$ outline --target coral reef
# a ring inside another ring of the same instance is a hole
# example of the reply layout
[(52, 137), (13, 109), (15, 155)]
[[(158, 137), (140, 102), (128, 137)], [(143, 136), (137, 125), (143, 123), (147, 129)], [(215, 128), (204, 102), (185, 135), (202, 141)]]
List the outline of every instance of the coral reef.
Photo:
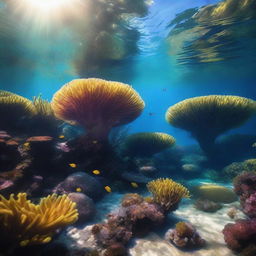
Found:
[[(251, 219), (253, 220), (239, 220), (234, 224), (228, 224), (224, 227), (223, 232), (225, 241), (230, 249), (234, 250), (235, 251), (240, 252), (244, 250), (252, 245), (255, 245), (256, 233), (256, 219)], [(251, 256), (255, 255), (251, 254)]]
[(13, 193), (11, 194), (9, 200), (0, 195), (0, 218), (1, 220), (0, 229), (4, 236), (0, 243), (5, 247), (8, 244), (23, 246), (26, 246), (32, 244), (41, 244), (50, 242), (57, 229), (61, 228), (73, 223), (77, 220), (78, 216), (77, 210), (75, 205), (66, 195), (60, 196), (54, 194), (42, 199), (38, 205), (32, 204), (25, 193), (18, 193), (16, 199)]
[(124, 142), (124, 154), (130, 156), (132, 156), (149, 157), (166, 149), (169, 148), (175, 144), (175, 139), (170, 135), (164, 133), (156, 132), (153, 133), (147, 132), (144, 133), (139, 133), (133, 134), (128, 136)]
[(137, 92), (130, 86), (126, 84), (91, 78), (92, 79), (77, 79), (70, 82), (65, 85), (58, 91), (54, 94), (52, 101), (52, 107), (56, 116), (64, 121), (83, 126), (91, 140), (107, 140), (111, 128), (129, 123), (138, 117), (141, 113), (144, 107), (144, 103)]
[(256, 216), (256, 172), (244, 172), (239, 175), (233, 180), (234, 190), (239, 197), (241, 206), (243, 211), (248, 217), (255, 218)]
[(221, 134), (233, 128), (240, 126), (256, 113), (256, 105), (255, 101), (243, 97), (227, 95), (208, 95), (210, 96), (205, 96), (190, 98), (180, 102), (168, 108), (166, 115), (166, 120), (175, 127), (177, 127), (189, 131), (192, 135), (199, 143), (201, 148), (210, 156), (214, 155), (215, 151), (215, 139)]
[(223, 186), (218, 185), (214, 184), (204, 184), (202, 185), (196, 186), (191, 189), (192, 194), (196, 197), (201, 199), (205, 199), (218, 203), (229, 203), (233, 202), (237, 200), (237, 197), (235, 193), (230, 189)]
[(219, 203), (214, 202), (206, 199), (199, 199), (195, 201), (194, 205), (196, 209), (206, 212), (210, 212), (212, 213), (217, 211), (222, 208), (222, 205)]
[(184, 248), (191, 249), (191, 248), (196, 249), (203, 247), (206, 243), (204, 239), (202, 239), (195, 229), (190, 223), (184, 222), (178, 222), (175, 227), (175, 229), (168, 230), (166, 234), (165, 233), (165, 238), (167, 241), (171, 241), (173, 243), (178, 247)]
[(153, 194), (154, 203), (155, 202), (160, 205), (163, 210), (168, 212), (169, 211), (175, 210), (178, 206), (178, 205), (182, 198), (187, 198), (190, 196), (188, 191), (185, 187), (180, 184), (175, 182), (171, 179), (165, 178), (159, 178), (148, 183), (147, 186), (148, 190)]
[(222, 171), (223, 175), (224, 173), (225, 178), (229, 180), (235, 178), (235, 177), (243, 172), (249, 172), (256, 171), (256, 159), (249, 159), (242, 162), (236, 162), (232, 163), (224, 168)]
[(163, 222), (165, 217), (162, 211), (158, 205), (153, 202), (147, 202), (144, 198), (137, 194), (126, 194), (122, 201), (122, 206), (115, 211), (109, 214), (106, 222), (101, 224), (97, 224), (92, 227), (92, 232), (97, 242), (101, 247), (105, 248), (109, 251), (118, 244), (123, 246), (122, 248), (127, 244), (132, 237), (138, 237), (143, 236), (155, 227), (160, 226)]

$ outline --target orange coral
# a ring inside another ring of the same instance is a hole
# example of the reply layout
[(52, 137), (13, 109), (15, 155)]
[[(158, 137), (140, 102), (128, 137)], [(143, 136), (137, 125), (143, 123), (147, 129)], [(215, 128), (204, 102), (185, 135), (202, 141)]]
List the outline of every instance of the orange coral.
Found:
[(96, 138), (105, 139), (108, 135), (111, 128), (117, 126), (129, 123), (139, 116), (144, 107), (144, 103), (139, 95), (131, 86), (122, 83), (93, 78), (89, 79), (76, 79), (66, 84), (58, 91), (55, 94), (52, 101), (52, 107), (56, 116), (65, 121), (81, 125), (88, 131), (86, 132)]

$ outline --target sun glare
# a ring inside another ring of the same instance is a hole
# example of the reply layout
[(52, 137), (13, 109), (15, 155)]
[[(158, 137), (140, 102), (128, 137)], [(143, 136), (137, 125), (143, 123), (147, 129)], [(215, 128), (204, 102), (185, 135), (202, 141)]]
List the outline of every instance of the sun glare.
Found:
[(23, 0), (27, 6), (34, 9), (38, 9), (38, 11), (46, 12), (54, 10), (57, 10), (58, 8), (62, 8), (69, 5), (69, 6), (75, 1), (69, 0)]
[(51, 27), (55, 27), (61, 25), (67, 21), (69, 21), (78, 17), (81, 15), (85, 7), (85, 2), (87, 1), (81, 0), (11, 0), (13, 8), (14, 8), (15, 12), (19, 14), (22, 20), (20, 21), (25, 21), (31, 25), (33, 29), (39, 30), (47, 28), (47, 31)]

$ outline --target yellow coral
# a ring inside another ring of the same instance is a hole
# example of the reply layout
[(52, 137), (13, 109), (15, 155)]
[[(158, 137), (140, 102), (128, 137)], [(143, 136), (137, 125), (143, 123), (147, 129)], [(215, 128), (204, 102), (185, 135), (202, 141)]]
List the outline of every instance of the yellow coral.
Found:
[(41, 199), (38, 205), (31, 203), (31, 201), (27, 199), (27, 193), (18, 193), (17, 200), (13, 194), (11, 194), (9, 199), (7, 199), (0, 194), (0, 229), (4, 235), (15, 242), (19, 243), (20, 246), (26, 246), (30, 244), (41, 244), (50, 242), (54, 233), (57, 229), (73, 223), (78, 219), (78, 212), (76, 208), (76, 203), (73, 202), (65, 195), (60, 196), (53, 194)]
[(237, 197), (235, 193), (230, 189), (226, 187), (209, 183), (211, 184), (205, 184), (194, 187), (191, 192), (197, 197), (203, 199), (205, 199), (216, 202), (217, 203), (231, 203), (237, 200)]
[(111, 128), (129, 123), (138, 117), (141, 113), (145, 105), (144, 102), (136, 91), (129, 85), (117, 82), (104, 80), (102, 79), (91, 78), (87, 79), (75, 79), (63, 86), (60, 90), (55, 93), (51, 104), (56, 117), (72, 124), (78, 124), (84, 127), (91, 138), (96, 140), (101, 139), (105, 140), (107, 138)]
[(185, 100), (177, 103), (169, 108), (166, 113), (166, 121), (176, 127), (189, 131), (198, 141), (201, 147), (205, 152), (209, 152), (214, 145), (216, 137), (225, 132), (233, 128), (240, 126), (256, 113), (256, 101), (242, 97), (230, 95), (209, 95), (207, 96), (203, 96), (191, 98)]
[(180, 184), (175, 182), (171, 179), (167, 178), (159, 178), (148, 183), (147, 186), (148, 190), (153, 194), (154, 201), (160, 205), (163, 209), (167, 211), (172, 209), (175, 208), (182, 198), (187, 198), (190, 196), (189, 191), (185, 187)]
[(46, 116), (50, 117), (54, 117), (54, 113), (52, 107), (51, 108), (51, 103), (46, 100), (44, 100), (40, 97), (42, 96), (37, 96), (39, 97), (34, 97), (33, 102), (33, 104), (36, 110), (37, 115), (43, 116), (46, 117)]
[(35, 109), (31, 101), (23, 97), (13, 93), (6, 91), (0, 90), (0, 130), (5, 130), (9, 132), (15, 131), (16, 132), (22, 130), (23, 126), (20, 124), (23, 124), (36, 113)]

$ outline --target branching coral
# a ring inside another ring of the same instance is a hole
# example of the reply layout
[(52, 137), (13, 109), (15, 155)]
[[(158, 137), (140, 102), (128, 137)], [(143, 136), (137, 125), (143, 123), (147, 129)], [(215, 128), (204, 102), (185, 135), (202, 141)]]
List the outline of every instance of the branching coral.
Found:
[(83, 126), (91, 137), (98, 139), (106, 139), (112, 127), (118, 126), (129, 123), (139, 116), (144, 107), (144, 102), (136, 91), (130, 86), (126, 84), (98, 79), (93, 78), (89, 79), (77, 79), (70, 82), (65, 85), (58, 91), (55, 94), (52, 101), (52, 105), (55, 115), (60, 119)]
[(51, 117), (54, 116), (54, 113), (51, 106), (50, 102), (46, 101), (48, 100), (44, 100), (40, 97), (42, 96), (37, 96), (39, 97), (34, 97), (33, 101), (33, 105), (34, 105), (36, 110), (36, 114), (42, 116), (47, 116)]
[(11, 131), (15, 130), (20, 124), (20, 120), (24, 120), (27, 118), (29, 118), (34, 115), (36, 111), (31, 101), (23, 97), (13, 93), (5, 91), (0, 91), (0, 114), (1, 118), (0, 123), (0, 129)]
[(185, 187), (180, 184), (175, 182), (171, 179), (167, 178), (161, 178), (152, 181), (147, 184), (147, 186), (148, 190), (153, 194), (153, 198), (155, 202), (161, 206), (165, 211), (173, 210), (175, 209), (182, 198), (187, 198), (190, 196), (189, 192)]
[(207, 153), (212, 151), (216, 137), (225, 132), (231, 129), (239, 126), (246, 122), (250, 117), (256, 113), (256, 102), (252, 100), (243, 97), (227, 95), (208, 95), (210, 96), (205, 96), (190, 98), (180, 102), (170, 107), (169, 108), (166, 113), (166, 120), (174, 126), (189, 131), (197, 139), (202, 149)]
[(145, 156), (152, 156), (152, 155), (160, 152), (174, 145), (175, 141), (174, 137), (165, 133), (155, 132), (146, 132), (144, 133), (139, 133), (133, 134), (127, 137), (127, 138), (124, 145), (125, 150), (124, 148), (125, 153), (130, 155)]
[(61, 121), (57, 119), (56, 118), (55, 116), (50, 102), (47, 101), (42, 99), (41, 96), (37, 96), (39, 97), (34, 97), (33, 102), (36, 112), (34, 116), (33, 117), (33, 126), (34, 134), (32, 135), (47, 135), (56, 136), (57, 134), (58, 127), (61, 123)]
[(19, 243), (20, 246), (25, 246), (31, 244), (40, 244), (50, 242), (53, 235), (56, 230), (57, 229), (73, 223), (77, 220), (78, 214), (75, 203), (70, 200), (66, 195), (60, 196), (53, 194), (41, 199), (40, 203), (37, 206), (27, 199), (26, 193), (19, 193), (16, 199), (13, 193), (8, 200), (1, 195), (0, 196), (0, 229), (2, 233), (9, 243), (10, 242)]

